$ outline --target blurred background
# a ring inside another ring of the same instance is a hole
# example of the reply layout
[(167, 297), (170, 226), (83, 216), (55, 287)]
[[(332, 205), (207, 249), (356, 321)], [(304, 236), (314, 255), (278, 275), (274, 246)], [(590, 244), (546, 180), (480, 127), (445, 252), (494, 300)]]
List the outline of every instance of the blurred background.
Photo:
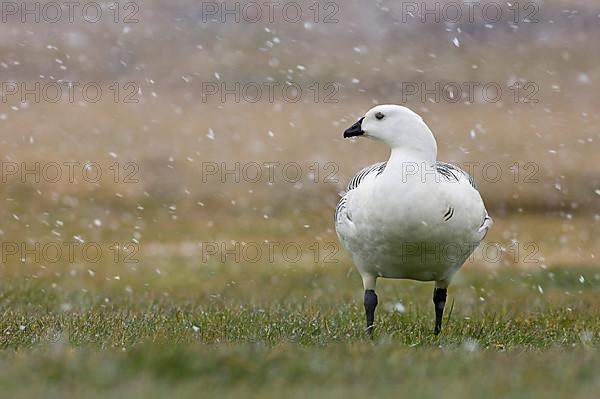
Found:
[[(152, 270), (167, 267), (172, 256), (194, 267), (220, 260), (220, 256), (204, 259), (203, 242), (226, 243), (280, 241), (336, 243), (332, 216), (339, 194), (351, 176), (367, 164), (387, 159), (387, 147), (367, 140), (344, 141), (342, 131), (375, 104), (394, 103), (407, 105), (422, 115), (437, 136), (440, 160), (456, 163), (473, 174), (496, 225), (488, 237), (505, 254), (495, 266), (514, 264), (543, 268), (553, 263), (592, 264), (599, 246), (600, 170), (595, 163), (600, 149), (598, 88), (600, 57), (596, 42), (600, 29), (600, 6), (591, 1), (545, 1), (524, 3), (486, 2), (470, 7), (461, 2), (415, 1), (282, 2), (272, 6), (259, 2), (144, 1), (114, 3), (3, 3), (0, 31), (0, 70), (2, 78), (0, 154), (2, 161), (0, 232), (5, 243), (90, 242), (134, 244), (139, 266)], [(53, 263), (4, 246), (3, 270), (25, 270), (33, 276), (53, 275)], [(99, 268), (79, 258), (65, 266), (72, 273)], [(529, 266), (509, 249), (516, 245), (536, 260)], [(346, 268), (348, 259), (341, 252), (337, 256)], [(522, 249), (534, 242), (535, 250)]]
[[(597, 398), (600, 322), (598, 254), (600, 250), (600, 99), (599, 2), (571, 0), (505, 2), (355, 0), (261, 1), (126, 0), (115, 2), (0, 2), (0, 348), (0, 388), (10, 398), (121, 397), (128, 398), (197, 397), (199, 391), (214, 397), (395, 397), (399, 391), (415, 397), (438, 397), (442, 385), (445, 397), (562, 397)], [(440, 160), (454, 163), (473, 174), (495, 225), (451, 285), (443, 334), (433, 336), (432, 284), (380, 279), (375, 339), (365, 338), (362, 280), (335, 237), (333, 218), (339, 195), (353, 175), (367, 165), (388, 159), (385, 145), (365, 139), (343, 140), (343, 131), (375, 104), (400, 103), (420, 113), (436, 135)]]

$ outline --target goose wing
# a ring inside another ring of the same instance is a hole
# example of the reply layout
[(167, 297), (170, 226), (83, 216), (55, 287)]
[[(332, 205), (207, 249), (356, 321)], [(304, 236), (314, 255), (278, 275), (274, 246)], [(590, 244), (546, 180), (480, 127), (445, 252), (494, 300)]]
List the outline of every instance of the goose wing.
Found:
[(348, 217), (347, 212), (347, 208), (348, 196), (351, 191), (355, 189), (368, 178), (373, 176), (377, 176), (383, 172), (388, 162), (380, 162), (368, 166), (359, 171), (350, 181), (345, 191), (341, 193), (341, 198), (336, 208), (335, 219), (336, 224), (341, 221), (343, 216)]

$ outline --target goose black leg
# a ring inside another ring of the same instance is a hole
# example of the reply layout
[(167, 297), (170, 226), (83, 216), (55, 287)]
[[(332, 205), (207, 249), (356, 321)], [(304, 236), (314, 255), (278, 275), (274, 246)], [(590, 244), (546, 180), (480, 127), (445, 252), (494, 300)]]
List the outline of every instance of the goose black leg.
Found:
[(376, 295), (375, 291), (371, 289), (365, 290), (364, 301), (365, 312), (366, 312), (367, 327), (366, 331), (371, 337), (373, 329), (375, 310), (378, 303), (377, 295)]
[(435, 308), (435, 321), (434, 334), (437, 335), (440, 333), (441, 329), (443, 314), (447, 296), (447, 288), (434, 288), (433, 300)]

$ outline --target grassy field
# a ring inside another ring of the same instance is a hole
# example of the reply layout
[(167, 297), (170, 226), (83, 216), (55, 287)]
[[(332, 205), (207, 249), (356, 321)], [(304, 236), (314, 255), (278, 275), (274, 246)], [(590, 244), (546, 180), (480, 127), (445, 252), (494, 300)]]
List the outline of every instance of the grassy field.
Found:
[(61, 285), (44, 281), (2, 281), (1, 362), (3, 371), (0, 384), (6, 397), (101, 397), (162, 397), (168, 395), (195, 397), (199, 393), (229, 397), (254, 395), (268, 397), (317, 395), (331, 397), (359, 397), (370, 393), (392, 397), (400, 393), (434, 397), (443, 392), (445, 397), (484, 396), (594, 398), (600, 387), (598, 341), (600, 330), (600, 307), (597, 302), (600, 273), (587, 269), (560, 268), (533, 273), (512, 269), (497, 273), (465, 272), (451, 291), (452, 308), (441, 336), (432, 336), (431, 286), (405, 282), (383, 282), (380, 286), (379, 322), (373, 341), (365, 337), (358, 277), (341, 267), (300, 269), (276, 266), (277, 270), (261, 267), (187, 270), (175, 263), (170, 274), (177, 282), (164, 282), (160, 276), (137, 275), (91, 285), (83, 278)]
[[(95, 264), (60, 262), (42, 265), (29, 261), (4, 263), (0, 292), (0, 368), (0, 386), (6, 398), (115, 397), (121, 398), (218, 396), (223, 397), (349, 397), (410, 395), (420, 397), (496, 397), (533, 398), (564, 397), (595, 398), (600, 387), (598, 342), (600, 337), (599, 270), (593, 263), (565, 264), (548, 259), (547, 264), (532, 266), (501, 262), (492, 266), (477, 258), (465, 267), (450, 290), (443, 334), (433, 336), (432, 284), (383, 280), (378, 285), (377, 329), (372, 340), (364, 335), (361, 280), (345, 256), (339, 255), (336, 263), (315, 262), (309, 255), (294, 263), (281, 260), (249, 262), (229, 256), (222, 262), (214, 259), (203, 263), (199, 254), (162, 250), (156, 255), (142, 242), (136, 263), (114, 262), (108, 255)], [(500, 220), (496, 238), (517, 220)], [(235, 231), (237, 238), (250, 235), (242, 229)], [(183, 229), (181, 234), (207, 234)], [(181, 242), (181, 236), (174, 235), (171, 242)], [(168, 223), (160, 224), (170, 236)]]
[[(514, 23), (509, 12), (499, 21), (419, 22), (419, 18), (402, 21), (404, 2), (320, 2), (320, 7), (338, 4), (337, 24), (311, 21), (312, 0), (302, 22), (221, 23), (202, 19), (204, 2), (146, 0), (140, 3), (137, 24), (118, 23), (109, 15), (100, 22), (25, 23), (15, 14), (0, 25), (0, 68), (4, 82), (31, 89), (36, 84), (97, 83), (105, 94), (97, 101), (86, 100), (78, 88), (72, 101), (65, 90), (60, 101), (4, 91), (0, 112), (0, 398), (158, 398), (167, 397), (356, 398), (403, 397), (462, 398), (597, 398), (600, 391), (600, 170), (593, 163), (600, 151), (599, 110), (600, 53), (597, 48), (599, 6), (576, 0), (510, 3), (524, 13)], [(433, 336), (432, 284), (381, 280), (377, 287), (379, 302), (373, 339), (365, 336), (362, 281), (336, 240), (332, 216), (339, 193), (357, 170), (388, 157), (388, 149), (379, 143), (343, 140), (342, 132), (374, 104), (401, 103), (420, 113), (436, 134), (440, 160), (456, 163), (472, 173), (496, 225), (450, 287), (442, 334)], [(250, 83), (298, 84), (304, 93), (296, 103), (277, 90), (273, 99), (222, 97), (226, 89)], [(221, 173), (252, 164), (298, 164), (302, 176), (291, 182), (277, 167), (274, 181), (267, 181), (267, 167), (259, 180)], [(436, 89), (450, 83), (500, 86), (503, 96), (491, 102), (478, 87), (473, 96)], [(103, 171), (101, 180), (85, 180), (89, 162)], [(62, 178), (54, 180), (39, 171), (62, 164)], [(207, 95), (204, 85), (220, 83), (221, 95)], [(289, 243), (303, 251), (299, 257), (281, 250)], [(535, 20), (526, 17), (530, 5), (540, 6)], [(77, 163), (73, 180), (63, 165)], [(406, 87), (420, 87), (420, 93), (409, 96)], [(264, 244), (278, 248), (272, 258)], [(206, 174), (216, 164), (220, 173)], [(257, 257), (248, 249), (263, 248)]]

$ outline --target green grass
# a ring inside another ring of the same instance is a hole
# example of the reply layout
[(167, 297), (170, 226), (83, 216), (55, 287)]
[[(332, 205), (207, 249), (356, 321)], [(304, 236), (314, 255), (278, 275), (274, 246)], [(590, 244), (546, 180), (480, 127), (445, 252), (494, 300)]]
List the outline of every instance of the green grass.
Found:
[[(148, 216), (114, 210), (104, 218), (103, 228), (89, 227), (97, 206), (83, 205), (78, 209), (19, 210), (20, 218), (5, 217), (4, 240), (28, 244), (66, 241), (79, 234), (86, 242), (97, 241), (106, 252), (98, 263), (87, 263), (79, 256), (72, 262), (35, 262), (31, 257), (10, 256), (0, 267), (0, 397), (89, 398), (232, 397), (291, 398), (437, 397), (452, 398), (479, 397), (541, 398), (558, 397), (596, 398), (600, 387), (600, 301), (600, 271), (587, 254), (595, 253), (598, 224), (591, 224), (586, 216), (569, 220), (541, 215), (513, 215), (500, 219), (488, 239), (508, 249), (500, 261), (488, 264), (479, 257), (469, 260), (450, 287), (442, 335), (433, 336), (433, 284), (380, 279), (377, 288), (380, 303), (376, 313), (376, 329), (372, 340), (365, 336), (361, 279), (344, 252), (335, 253), (336, 263), (324, 264), (325, 244), (336, 241), (329, 208), (318, 212), (275, 214), (270, 218), (231, 215), (224, 211), (177, 209), (184, 217), (173, 219), (167, 210), (147, 208)], [(263, 242), (298, 243), (305, 253), (298, 263), (286, 262), (279, 253), (272, 261), (245, 262), (228, 255), (223, 263), (218, 255), (203, 263), (197, 248), (200, 242)], [(137, 263), (115, 262), (108, 248), (115, 242), (128, 243), (137, 232), (141, 235)], [(526, 252), (517, 257), (511, 247), (515, 235), (522, 244), (533, 242), (539, 246), (535, 263), (523, 263)], [(322, 252), (316, 264), (310, 248), (320, 242)], [(562, 238), (571, 231), (586, 232), (567, 241)]]
[(1, 356), (0, 364), (5, 372), (0, 378), (5, 392), (19, 393), (23, 396), (43, 393), (45, 397), (82, 397), (147, 397), (215, 395), (222, 397), (264, 396), (269, 397), (318, 395), (328, 397), (359, 397), (369, 394), (386, 397), (410, 395), (436, 397), (443, 393), (445, 397), (536, 397), (595, 397), (599, 383), (597, 373), (600, 361), (596, 353), (579, 349), (566, 353), (558, 348), (539, 353), (518, 351), (502, 352), (481, 350), (472, 352), (459, 348), (407, 348), (393, 341), (372, 343), (332, 343), (325, 347), (306, 347), (293, 344), (283, 344), (270, 348), (255, 344), (209, 346), (201, 345), (141, 345), (124, 352), (115, 350), (100, 353), (88, 348), (68, 349), (61, 341), (46, 349)]
[(348, 265), (324, 266), (249, 265), (193, 266), (176, 259), (162, 260), (163, 273), (159, 274), (143, 263), (133, 270), (108, 264), (92, 277), (88, 273), (70, 272), (68, 267), (33, 279), (23, 270), (13, 272), (0, 282), (0, 368), (0, 387), (5, 397), (19, 398), (32, 397), (194, 397), (202, 396), (239, 397), (376, 397), (501, 397), (529, 398), (565, 397), (594, 398), (600, 388), (598, 341), (600, 337), (600, 304), (598, 300), (600, 273), (589, 267), (556, 267), (550, 270), (527, 271), (509, 267), (498, 270), (466, 269), (451, 288), (443, 332), (437, 337), (431, 333), (433, 323), (432, 284), (381, 280), (378, 286), (377, 330), (372, 340), (365, 337), (360, 278)]

